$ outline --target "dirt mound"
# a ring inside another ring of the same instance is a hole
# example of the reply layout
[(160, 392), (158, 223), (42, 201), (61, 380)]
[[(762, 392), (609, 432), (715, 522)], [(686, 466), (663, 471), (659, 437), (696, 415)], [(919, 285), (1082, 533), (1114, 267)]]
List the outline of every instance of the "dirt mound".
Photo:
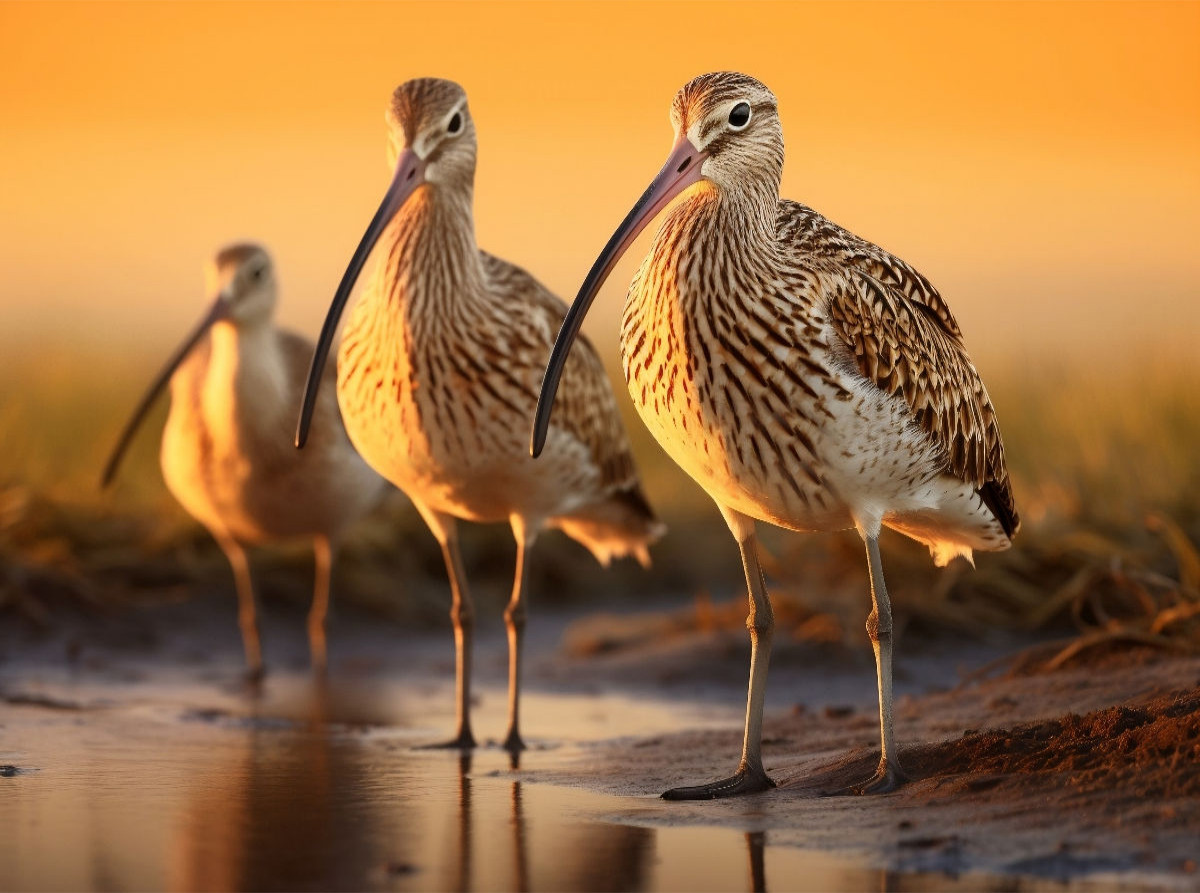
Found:
[(1117, 706), (1080, 716), (1075, 715), (980, 733), (967, 733), (960, 739), (905, 752), (902, 759), (911, 775), (921, 779), (957, 776), (989, 777), (997, 783), (1043, 785), (1055, 774), (1074, 790), (1133, 786), (1140, 797), (1200, 797), (1200, 690), (1195, 689), (1158, 698), (1140, 706)]

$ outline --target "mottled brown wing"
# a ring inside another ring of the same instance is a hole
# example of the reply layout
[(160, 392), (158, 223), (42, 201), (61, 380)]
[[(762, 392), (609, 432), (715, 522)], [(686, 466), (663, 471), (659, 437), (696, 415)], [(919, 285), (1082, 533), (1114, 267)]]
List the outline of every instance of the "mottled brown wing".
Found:
[[(608, 376), (593, 346), (585, 336), (580, 336), (569, 356), (556, 399), (551, 426), (565, 430), (585, 445), (601, 473), (602, 483), (607, 492), (638, 491), (638, 480), (630, 446), (622, 424), (618, 407)], [(528, 316), (528, 325), (520, 327), (528, 342), (517, 347), (537, 370), (536, 381), (531, 382), (535, 396), (540, 387), (545, 366), (567, 309), (567, 305), (525, 271), (491, 255), (480, 252), (489, 280), (504, 287), (497, 290), (511, 297)]]
[(897, 292), (909, 302), (936, 320), (947, 335), (963, 347), (962, 333), (949, 307), (940, 294), (926, 278), (904, 261), (839, 226), (812, 209), (799, 203), (784, 200), (779, 205), (779, 224), (781, 241), (790, 242), (807, 255), (824, 261), (835, 268), (851, 267), (866, 274), (888, 289)]
[(840, 274), (828, 304), (828, 314), (835, 330), (853, 354), (861, 373), (889, 394), (900, 397), (908, 404), (918, 425), (943, 449), (949, 472), (974, 486), (1011, 538), (1021, 524), (1014, 503), (999, 426), (989, 396), (965, 348), (961, 332), (944, 300), (927, 280), (901, 260), (822, 219), (809, 228), (810, 236), (828, 235), (825, 254)]

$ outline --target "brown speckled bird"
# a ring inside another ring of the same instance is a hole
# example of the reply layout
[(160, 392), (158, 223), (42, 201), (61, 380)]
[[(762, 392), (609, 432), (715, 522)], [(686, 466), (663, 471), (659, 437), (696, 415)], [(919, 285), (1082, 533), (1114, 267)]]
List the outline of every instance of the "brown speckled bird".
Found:
[(364, 464), (346, 437), (335, 400), (330, 396), (318, 405), (322, 434), (309, 453), (299, 455), (288, 444), (293, 408), (300, 394), (312, 348), (307, 340), (272, 325), (277, 288), (273, 264), (265, 249), (253, 244), (234, 244), (220, 251), (207, 270), (208, 289), (213, 298), (212, 307), (156, 377), (124, 429), (104, 471), (103, 485), (110, 484), (131, 438), (164, 385), (171, 383), (171, 407), (162, 437), (161, 464), (165, 482), (179, 503), (211, 532), (232, 565), (239, 599), (239, 618), (250, 677), (260, 677), (263, 669), (253, 588), (243, 545), (301, 538), (313, 539), (316, 573), (308, 630), (314, 669), (323, 672), (326, 662), (326, 621), (334, 543), (344, 530), (380, 500), (387, 484)]
[(303, 446), (320, 373), (351, 289), (376, 241), (384, 243), (383, 259), (349, 319), (339, 352), (338, 397), (352, 441), (369, 464), (408, 495), (440, 543), (450, 579), (457, 658), (457, 733), (447, 746), (474, 747), (469, 718), (473, 610), (459, 553), (456, 519), (510, 523), (518, 547), (514, 586), (505, 614), (510, 651), (508, 729), (503, 746), (514, 752), (523, 748), (518, 721), (520, 672), (525, 614), (525, 565), (528, 551), (541, 528), (557, 526), (607, 564), (613, 556), (632, 555), (647, 564), (648, 546), (663, 532), (642, 493), (613, 392), (598, 357), (589, 344), (575, 354), (564, 373), (562, 411), (548, 433), (547, 459), (537, 463), (527, 454), (526, 423), (535, 407), (544, 361), (567, 307), (525, 271), (476, 248), (472, 210), (477, 138), (463, 89), (450, 81), (426, 78), (409, 81), (396, 88), (387, 115), (393, 180), (336, 293), (319, 340), (297, 435), (297, 446)]
[(532, 453), (541, 450), (560, 373), (586, 311), (612, 267), (641, 230), (677, 195), (683, 198), (668, 213), (628, 293), (620, 338), (624, 371), (636, 409), (662, 446), (715, 499), (740, 547), (750, 595), (751, 670), (743, 754), (738, 770), (730, 779), (666, 792), (666, 799), (709, 799), (773, 787), (761, 761), (762, 714), (773, 618), (755, 548), (756, 519), (799, 532), (856, 528), (866, 544), (873, 604), (866, 626), (876, 655), (882, 750), (877, 772), (860, 792), (887, 792), (903, 781), (892, 732), (892, 618), (876, 540), (885, 525), (929, 546), (938, 566), (975, 550), (1005, 550), (1019, 527), (995, 413), (946, 302), (928, 281), (907, 264), (802, 205), (778, 197), (785, 150), (775, 97), (762, 83), (741, 73), (704, 74), (680, 89), (670, 110), (677, 141), (665, 165), (598, 257), (563, 325), (548, 366), (534, 427)]

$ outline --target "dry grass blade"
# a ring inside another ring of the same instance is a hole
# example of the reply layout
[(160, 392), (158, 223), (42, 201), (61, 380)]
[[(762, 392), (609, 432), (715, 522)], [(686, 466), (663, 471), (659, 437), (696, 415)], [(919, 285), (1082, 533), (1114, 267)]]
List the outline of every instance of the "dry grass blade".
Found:
[(1173, 519), (1161, 512), (1153, 512), (1148, 515), (1145, 522), (1148, 529), (1161, 535), (1174, 555), (1178, 568), (1181, 593), (1193, 600), (1200, 600), (1200, 554), (1186, 533)]
[(1186, 643), (1170, 637), (1131, 629), (1113, 629), (1090, 633), (1074, 641), (1043, 665), (1042, 669), (1051, 671), (1057, 669), (1086, 650), (1115, 643), (1130, 643), (1149, 646), (1172, 651), (1186, 651), (1190, 649)]
[(1165, 609), (1156, 616), (1150, 628), (1151, 633), (1157, 634), (1170, 627), (1196, 617), (1200, 617), (1200, 603), (1192, 603), (1171, 608)]

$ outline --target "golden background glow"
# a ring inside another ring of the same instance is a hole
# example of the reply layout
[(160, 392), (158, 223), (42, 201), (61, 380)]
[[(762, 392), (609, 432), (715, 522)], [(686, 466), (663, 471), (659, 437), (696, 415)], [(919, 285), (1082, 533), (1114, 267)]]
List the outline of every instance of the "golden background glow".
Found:
[[(475, 207), (480, 246), (520, 263), (569, 300), (599, 248), (665, 157), (671, 142), (666, 110), (677, 87), (706, 69), (737, 68), (762, 78), (779, 96), (788, 153), (783, 192), (892, 250), (925, 272), (948, 297), (980, 362), (1047, 354), (1063, 333), (1072, 349), (1134, 343), (1190, 346), (1200, 331), (1200, 5), (1193, 3), (441, 3), (310, 3), (0, 3), (0, 166), (4, 181), (0, 241), (5, 260), (0, 312), (8, 343), (99, 343), (164, 355), (203, 306), (201, 264), (220, 244), (247, 237), (267, 244), (280, 266), (282, 321), (313, 335), (346, 263), (386, 184), (383, 111), (393, 86), (415, 75), (449, 76), (466, 86), (481, 138)], [(594, 326), (601, 352), (612, 359), (619, 301), (642, 250), (635, 246), (605, 289)]]

